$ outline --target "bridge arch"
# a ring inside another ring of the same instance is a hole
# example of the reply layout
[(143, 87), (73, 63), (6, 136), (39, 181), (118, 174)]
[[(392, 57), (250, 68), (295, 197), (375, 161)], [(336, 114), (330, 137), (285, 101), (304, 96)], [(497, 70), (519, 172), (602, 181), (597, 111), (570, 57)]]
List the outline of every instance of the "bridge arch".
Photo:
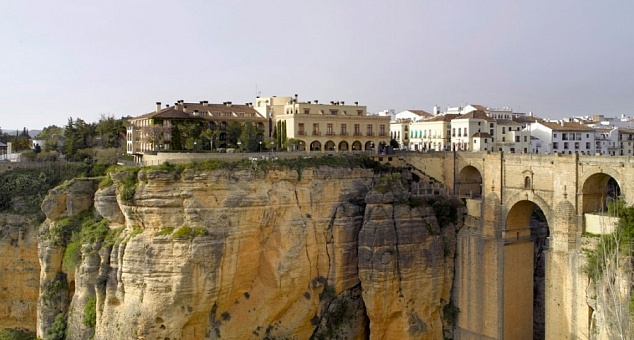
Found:
[(599, 172), (588, 175), (583, 181), (581, 187), (581, 196), (582, 200), (581, 209), (582, 209), (581, 213), (598, 212), (607, 212), (609, 202), (618, 200), (621, 195), (621, 187), (614, 174), (609, 174), (605, 172)]
[(461, 169), (458, 175), (457, 187), (457, 191), (459, 195), (469, 195), (479, 197), (482, 195), (482, 178), (481, 171), (475, 167), (471, 165), (467, 165)]
[(544, 339), (545, 335), (546, 258), (543, 251), (548, 248), (547, 241), (550, 232), (548, 221), (552, 217), (549, 207), (541, 197), (535, 195), (530, 199), (520, 199), (518, 194), (504, 218), (505, 226), (503, 234), (504, 242), (504, 277), (503, 282), (504, 295), (503, 299), (504, 309), (504, 338), (515, 339), (525, 338)]

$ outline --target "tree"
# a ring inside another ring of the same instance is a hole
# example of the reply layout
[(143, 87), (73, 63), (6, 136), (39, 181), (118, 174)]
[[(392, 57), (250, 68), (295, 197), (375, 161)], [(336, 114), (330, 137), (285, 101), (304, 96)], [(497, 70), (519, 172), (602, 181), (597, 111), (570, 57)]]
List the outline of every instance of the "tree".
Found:
[(239, 139), (242, 144), (242, 149), (250, 152), (254, 152), (258, 151), (259, 147), (259, 143), (257, 139), (257, 132), (252, 122), (249, 121), (245, 123), (243, 128)]
[(227, 142), (232, 146), (238, 145), (237, 144), (239, 138), (240, 138), (242, 131), (242, 125), (238, 122), (233, 122), (229, 123), (227, 130)]
[(98, 143), (94, 146), (99, 146), (105, 148), (117, 148), (122, 147), (125, 143), (126, 128), (123, 120), (118, 120), (113, 117), (102, 114), (100, 119), (96, 125), (95, 128), (98, 138)]

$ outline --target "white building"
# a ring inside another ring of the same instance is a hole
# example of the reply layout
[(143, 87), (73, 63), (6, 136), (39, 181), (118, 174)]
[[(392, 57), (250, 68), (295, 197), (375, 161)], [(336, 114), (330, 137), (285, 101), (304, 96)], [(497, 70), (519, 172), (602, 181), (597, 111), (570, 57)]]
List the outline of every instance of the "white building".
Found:
[(443, 114), (427, 119), (410, 123), (409, 149), (413, 151), (428, 151), (432, 150), (437, 151), (447, 151), (451, 150), (451, 128), (452, 120), (459, 116), (456, 114)]
[(557, 153), (570, 154), (577, 153), (595, 155), (595, 131), (591, 128), (579, 123), (559, 121), (554, 122), (539, 121), (531, 125), (530, 130), (531, 135), (542, 141), (542, 147), (539, 153)]

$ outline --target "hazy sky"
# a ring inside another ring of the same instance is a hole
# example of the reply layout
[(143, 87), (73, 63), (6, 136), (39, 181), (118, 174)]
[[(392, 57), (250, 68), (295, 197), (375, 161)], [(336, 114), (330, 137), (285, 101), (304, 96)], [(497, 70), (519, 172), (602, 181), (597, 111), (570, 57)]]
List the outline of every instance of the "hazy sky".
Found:
[(431, 111), (435, 104), (441, 107), (479, 104), (491, 107), (507, 106), (544, 117), (597, 114), (634, 116), (634, 0), (586, 1), (581, 0), (428, 1), (326, 0), (312, 1), (240, 0), (226, 1), (52, 1), (0, 1), (0, 127), (38, 129), (51, 124), (64, 125), (71, 116), (94, 122), (103, 114), (115, 116), (138, 115), (154, 110), (156, 101), (173, 104), (176, 100), (244, 103), (255, 101), (256, 85), (261, 96), (290, 96), (297, 93), (300, 100), (361, 102), (371, 112), (390, 108), (398, 111), (415, 108)]

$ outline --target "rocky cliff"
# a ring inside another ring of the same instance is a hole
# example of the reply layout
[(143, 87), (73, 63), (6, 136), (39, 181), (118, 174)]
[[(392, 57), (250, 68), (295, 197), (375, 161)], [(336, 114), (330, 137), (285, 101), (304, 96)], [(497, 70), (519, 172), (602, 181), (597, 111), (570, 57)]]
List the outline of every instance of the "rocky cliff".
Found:
[(443, 323), (443, 312), (450, 303), (457, 218), (447, 218), (454, 206), (437, 198), (434, 202), (410, 197), (402, 188), (399, 174), (378, 175), (365, 168), (323, 167), (300, 170), (274, 169), (267, 170), (146, 170), (115, 173), (97, 189), (97, 182), (90, 180), (78, 181), (52, 192), (43, 205), (47, 218), (40, 231), (41, 291), (37, 330), (40, 337), (64, 332), (72, 339), (163, 339), (330, 338), (385, 339), (392, 338), (437, 339), (451, 328), (450, 322)]
[(37, 314), (37, 302), (40, 286), (39, 281), (40, 269), (37, 252), (37, 221), (22, 215), (7, 213), (0, 213), (0, 262), (0, 329), (11, 329), (20, 328), (34, 332)]

